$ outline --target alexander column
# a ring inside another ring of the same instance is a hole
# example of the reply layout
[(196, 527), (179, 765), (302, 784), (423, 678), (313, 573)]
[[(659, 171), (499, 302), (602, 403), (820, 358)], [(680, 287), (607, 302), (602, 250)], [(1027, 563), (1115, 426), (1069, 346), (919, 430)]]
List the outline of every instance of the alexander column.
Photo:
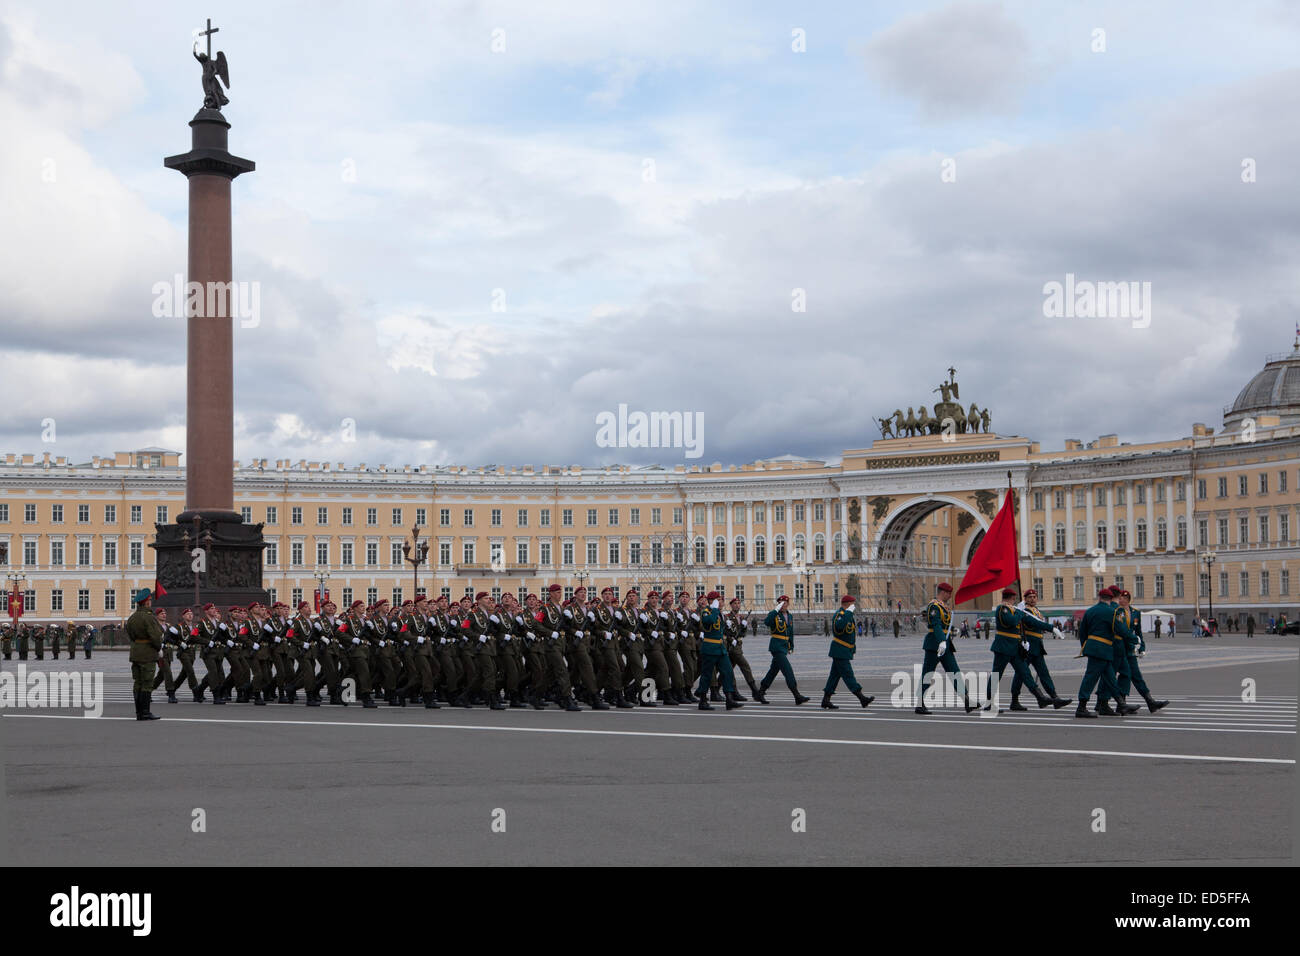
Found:
[(157, 578), (168, 594), (155, 603), (167, 606), (187, 606), (198, 600), (224, 605), (268, 599), (262, 585), (262, 524), (245, 524), (233, 502), (233, 349), (232, 302), (238, 302), (233, 281), (231, 210), (231, 184), (238, 175), (255, 170), (255, 163), (231, 154), (227, 148), (230, 125), (219, 109), (229, 102), (221, 86), (230, 87), (228, 63), (222, 50), (212, 57), (212, 34), (218, 31), (208, 19), (205, 32), (207, 52), (191, 51), (202, 68), (203, 106), (190, 122), (192, 146), (189, 152), (165, 158), (164, 165), (187, 176), (189, 194), (187, 308), (187, 376), (186, 507), (173, 524), (156, 525)]

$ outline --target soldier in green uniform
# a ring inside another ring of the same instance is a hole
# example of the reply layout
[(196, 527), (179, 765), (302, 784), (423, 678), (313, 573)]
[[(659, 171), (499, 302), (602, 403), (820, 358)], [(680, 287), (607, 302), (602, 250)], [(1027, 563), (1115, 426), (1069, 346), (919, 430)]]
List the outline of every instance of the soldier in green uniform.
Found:
[(429, 621), (427, 632), (437, 656), (442, 680), (442, 693), (444, 701), (453, 706), (470, 706), (466, 693), (467, 686), (462, 679), (463, 670), (460, 664), (458, 649), (459, 636), (448, 612), (448, 598), (441, 594), (435, 601), (434, 611)]
[(436, 683), (440, 673), (439, 661), (434, 651), (432, 636), (435, 626), (429, 613), (425, 596), (419, 593), (414, 600), (413, 612), (407, 619), (408, 638), (412, 643), (412, 659), (421, 698), (426, 709), (440, 709), (436, 698)]
[(681, 662), (684, 684), (692, 694), (698, 677), (699, 623), (699, 615), (692, 611), (690, 604), (690, 594), (683, 589), (677, 594), (678, 602), (675, 613), (678, 621), (678, 651)]
[[(796, 705), (807, 702), (810, 698), (799, 694), (796, 679), (787, 655), (794, 650), (794, 631), (793, 622), (788, 610), (790, 599), (787, 595), (781, 595), (777, 600), (776, 608), (768, 613), (765, 619), (765, 624), (770, 633), (769, 652), (772, 656), (772, 662), (768, 671), (760, 683), (760, 690), (764, 693), (774, 682), (778, 674), (783, 676), (788, 688), (794, 696)], [(755, 697), (766, 703), (765, 697)]]
[(635, 706), (625, 699), (622, 683), (622, 664), (619, 648), (622, 632), (619, 624), (622, 617), (622, 609), (616, 606), (613, 588), (607, 586), (600, 592), (600, 600), (594, 602), (588, 610), (588, 628), (597, 683), (603, 692), (605, 703), (625, 709)]
[(574, 591), (572, 600), (562, 610), (562, 620), (566, 651), (577, 678), (585, 692), (589, 705), (596, 710), (606, 710), (610, 707), (602, 699), (591, 658), (588, 612), (586, 605), (586, 586), (580, 586)]
[[(1125, 659), (1123, 668), (1118, 668), (1116, 684), (1126, 696), (1131, 688), (1135, 686), (1153, 714), (1169, 704), (1169, 700), (1157, 700), (1153, 698), (1140, 670), (1138, 659), (1144, 653), (1146, 648), (1141, 628), (1141, 618), (1139, 613), (1131, 607), (1131, 596), (1128, 590), (1112, 588), (1122, 618), (1136, 640), (1117, 641), (1115, 646), (1123, 648)], [(1104, 690), (1098, 692), (1097, 713), (1107, 715), (1114, 715)]]
[(126, 622), (125, 629), (129, 644), (129, 661), (131, 665), (137, 720), (154, 720), (159, 718), (151, 713), (150, 699), (159, 655), (163, 644), (163, 630), (149, 606), (154, 594), (148, 589), (142, 589), (134, 594), (135, 610)]
[[(1043, 688), (1058, 709), (1072, 701), (1068, 698), (1060, 698), (1057, 692), (1045, 660), (1045, 648), (1041, 632), (1022, 624), (1020, 629), (1021, 637), (1021, 645), (1027, 657), (1027, 663), (1037, 674)], [(1035, 589), (1031, 588), (1024, 592), (1024, 613), (1046, 623), (1047, 618), (1037, 607), (1038, 596)], [(1028, 711), (1019, 701), (1019, 693), (1024, 683), (1018, 671), (1014, 673), (1011, 688), (1011, 711)], [(1060, 638), (1060, 630), (1052, 627), (1053, 638)]]
[(321, 625), (310, 618), (310, 605), (305, 601), (300, 601), (296, 613), (286, 626), (284, 642), (297, 649), (297, 667), (292, 686), (303, 688), (306, 706), (313, 707), (321, 706), (318, 678), (316, 672), (316, 663), (322, 652), (322, 645), (325, 641)]
[(966, 714), (978, 709), (978, 704), (971, 701), (969, 693), (961, 674), (952, 643), (951, 611), (952, 587), (948, 582), (942, 582), (936, 586), (936, 597), (925, 607), (924, 616), (927, 623), (927, 630), (923, 645), (924, 653), (922, 671), (915, 710), (916, 714), (927, 715), (932, 713), (925, 704), (925, 694), (939, 665), (952, 677), (957, 691), (963, 696)]
[(47, 637), (50, 643), (52, 654), (52, 659), (59, 660), (60, 645), (64, 636), (63, 627), (56, 622), (49, 625), (47, 629)]
[(226, 704), (227, 688), (227, 680), (222, 667), (228, 647), (228, 626), (220, 618), (220, 612), (211, 602), (203, 606), (204, 619), (200, 622), (198, 639), (200, 647), (200, 656), (204, 663), (206, 672), (204, 680), (213, 697), (213, 704)]
[(154, 612), (163, 633), (163, 643), (161, 649), (160, 663), (150, 691), (156, 690), (160, 684), (164, 684), (168, 703), (178, 703), (175, 694), (177, 682), (170, 671), (175, 652), (179, 650), (181, 631), (179, 626), (168, 621), (168, 612), (166, 608), (157, 608)]
[(553, 583), (547, 590), (547, 599), (540, 609), (537, 628), (539, 639), (544, 642), (549, 685), (555, 687), (558, 695), (557, 702), (567, 711), (573, 712), (581, 709), (574, 698), (565, 655), (565, 624), (564, 609), (561, 605), (562, 586)]
[(311, 623), (317, 635), (317, 661), (320, 666), (320, 673), (317, 683), (317, 701), (320, 702), (319, 686), (322, 682), (327, 689), (330, 705), (347, 706), (348, 702), (343, 696), (343, 683), (345, 669), (351, 666), (347, 648), (351, 646), (349, 642), (346, 646), (340, 638), (338, 629), (341, 622), (336, 604), (331, 600), (326, 600), (321, 605), (321, 613)]
[(506, 703), (509, 708), (521, 709), (527, 706), (521, 698), (522, 662), (519, 652), (522, 642), (523, 632), (520, 621), (516, 621), (516, 605), (514, 595), (506, 593), (499, 604), (492, 611), (497, 620), (491, 621), (497, 641), (497, 661), (500, 674), (499, 683), (505, 694)]
[(456, 649), (463, 678), (463, 706), (469, 707), (476, 696), (480, 681), (477, 660), (477, 642), (470, 639), (469, 601), (454, 602), (451, 611), (450, 618), (453, 623), (452, 632), (455, 636)]
[(19, 660), (24, 661), (28, 659), (30, 636), (30, 629), (25, 622), (19, 620), (16, 626), (16, 638)]
[(373, 632), (373, 627), (368, 627), (362, 616), (365, 605), (363, 601), (357, 599), (342, 617), (337, 626), (338, 639), (344, 647), (350, 669), (350, 673), (356, 684), (356, 692), (366, 709), (371, 709), (379, 707), (372, 697), (370, 659), (370, 643), (366, 635)]
[(663, 654), (669, 677), (669, 686), (668, 695), (678, 704), (685, 704), (690, 702), (688, 686), (685, 682), (680, 660), (678, 623), (673, 603), (673, 592), (667, 589), (660, 595), (660, 605), (657, 612), (660, 621), (659, 628), (664, 635), (663, 646)]
[(1081, 620), (1077, 632), (1087, 664), (1080, 687), (1076, 718), (1095, 718), (1099, 715), (1087, 710), (1088, 699), (1099, 682), (1109, 697), (1117, 700), (1117, 708), (1111, 715), (1125, 716), (1136, 712), (1139, 708), (1128, 704), (1115, 679), (1114, 668), (1114, 644), (1117, 639), (1129, 640), (1134, 637), (1119, 612), (1112, 604), (1113, 592), (1109, 586), (1098, 591), (1098, 602), (1088, 609)]
[(203, 703), (203, 692), (205, 684), (198, 679), (194, 667), (194, 663), (198, 648), (198, 629), (194, 622), (194, 613), (192, 608), (184, 607), (179, 614), (180, 643), (176, 656), (180, 669), (177, 684), (184, 680), (192, 694), (194, 702)]
[(3, 660), (10, 660), (12, 653), (12, 629), (10, 624), (0, 625), (0, 651), (3, 655)]
[(295, 703), (293, 661), (298, 655), (298, 648), (287, 639), (288, 627), (288, 605), (275, 600), (264, 618), (264, 644), (269, 650), (269, 660), (267, 668), (268, 692), (274, 687), (276, 703)]
[[(763, 698), (763, 692), (755, 682), (751, 668), (743, 652), (743, 640), (749, 626), (747, 615), (742, 613), (740, 598), (732, 598), (730, 602), (730, 614), (726, 616), (725, 627), (727, 634), (727, 646), (730, 663), (732, 667), (740, 670), (754, 699), (760, 703), (767, 703)], [(736, 697), (743, 701), (747, 699), (738, 692)]]
[(44, 655), (45, 627), (42, 625), (36, 625), (32, 631), (32, 635), (36, 660), (44, 660)]
[(725, 694), (726, 710), (741, 708), (744, 704), (736, 698), (734, 680), (727, 660), (722, 615), (720, 609), (721, 595), (716, 591), (711, 591), (703, 598), (707, 605), (699, 615), (700, 625), (700, 676), (696, 693), (700, 710), (712, 710), (709, 700), (709, 689), (713, 671), (721, 667), (721, 681)]
[(623, 606), (615, 613), (615, 624), (620, 636), (620, 647), (625, 663), (622, 669), (620, 683), (624, 696), (644, 707), (653, 707), (657, 705), (644, 690), (645, 672), (643, 662), (646, 646), (645, 638), (652, 629), (649, 617), (641, 609), (639, 591), (631, 587), (625, 597)]
[(1026, 662), (1028, 653), (1022, 642), (1022, 630), (1039, 634), (1050, 633), (1054, 630), (1050, 622), (1020, 610), (1014, 605), (1019, 593), (1013, 588), (1004, 588), (1001, 595), (1002, 602), (995, 611), (996, 629), (991, 648), (994, 655), (993, 667), (988, 680), (986, 709), (993, 708), (995, 697), (994, 688), (998, 686), (1008, 664), (1012, 666), (1014, 673), (1036, 698), (1039, 708), (1053, 706), (1058, 709), (1068, 704), (1071, 700), (1045, 694), (1039, 688)]
[(838, 709), (831, 699), (841, 679), (852, 693), (857, 697), (862, 707), (866, 707), (875, 699), (873, 695), (864, 695), (850, 665), (856, 651), (856, 623), (854, 618), (855, 600), (853, 596), (845, 594), (841, 599), (841, 608), (834, 616), (831, 623), (831, 642), (828, 654), (832, 662), (821, 705), (822, 709)]
[(471, 645), (475, 648), (479, 682), (479, 692), (485, 703), (493, 710), (504, 710), (505, 706), (499, 699), (496, 683), (497, 673), (497, 635), (501, 619), (492, 611), (490, 593), (478, 592), (475, 597), (475, 606), (468, 616), (468, 631)]
[(646, 673), (654, 681), (658, 698), (666, 706), (677, 706), (679, 702), (672, 692), (668, 663), (666, 657), (668, 641), (659, 605), (660, 596), (658, 591), (650, 591), (646, 598), (646, 605), (638, 617), (641, 640), (645, 649)]
[(546, 708), (546, 696), (547, 692), (545, 643), (539, 633), (543, 615), (537, 595), (528, 592), (524, 599), (523, 622), (524, 634), (523, 645), (528, 684), (528, 702), (534, 709), (541, 710)]

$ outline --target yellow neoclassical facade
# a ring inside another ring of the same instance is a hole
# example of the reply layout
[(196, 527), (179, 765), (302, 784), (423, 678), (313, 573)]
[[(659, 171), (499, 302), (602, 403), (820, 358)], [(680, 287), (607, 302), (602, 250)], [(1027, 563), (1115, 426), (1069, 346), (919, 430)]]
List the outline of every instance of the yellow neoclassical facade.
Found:
[[(1226, 410), (1223, 430), (1194, 425), (1187, 437), (1145, 444), (1125, 444), (1114, 434), (1048, 451), (1027, 438), (980, 433), (888, 438), (845, 452), (837, 463), (786, 456), (740, 465), (419, 467), (267, 460), (234, 463), (236, 507), (266, 535), (264, 585), (281, 601), (309, 600), (321, 580), (336, 601), (410, 598), (416, 585), (402, 548), (415, 524), (430, 547), (428, 563), (419, 569), (419, 590), (432, 593), (536, 592), (552, 583), (617, 588), (719, 590), (757, 608), (788, 592), (799, 609), (825, 609), (854, 592), (863, 611), (910, 612), (925, 604), (938, 580), (958, 580), (1010, 486), (1015, 492), (1023, 584), (1036, 586), (1044, 606), (1063, 614), (1088, 606), (1100, 585), (1121, 582), (1133, 592), (1136, 606), (1174, 612), (1185, 628), (1194, 615), (1267, 619), (1282, 612), (1294, 621), (1300, 563), (1300, 352), (1299, 348), (1271, 360)], [(150, 448), (75, 463), (47, 454), (6, 454), (0, 468), (0, 568), (24, 590), (28, 621), (125, 618), (132, 589), (153, 584), (153, 523), (173, 521), (184, 508), (184, 475), (178, 451)], [(962, 609), (987, 608), (988, 598)]]

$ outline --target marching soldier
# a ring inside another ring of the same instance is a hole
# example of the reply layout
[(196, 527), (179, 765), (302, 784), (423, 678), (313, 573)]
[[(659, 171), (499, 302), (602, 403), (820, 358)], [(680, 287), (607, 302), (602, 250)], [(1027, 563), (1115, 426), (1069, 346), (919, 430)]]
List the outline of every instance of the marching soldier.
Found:
[(514, 596), (507, 592), (492, 613), (496, 620), (491, 620), (497, 642), (497, 660), (500, 677), (499, 682), (504, 690), (507, 706), (511, 708), (523, 708), (527, 706), (520, 698), (521, 662), (517, 652), (522, 640), (522, 630), (515, 621)]
[(202, 609), (205, 616), (199, 627), (200, 654), (206, 669), (205, 681), (213, 696), (213, 704), (225, 704), (227, 695), (227, 680), (223, 671), (223, 664), (228, 648), (228, 626), (220, 618), (220, 613), (213, 603), (207, 603)]
[(394, 608), (389, 623), (390, 633), (392, 637), (400, 671), (397, 693), (400, 698), (412, 704), (422, 703), (423, 695), (419, 688), (420, 678), (415, 660), (415, 654), (417, 631), (422, 628), (422, 622), (416, 621), (414, 599), (404, 599), (400, 608)]
[(698, 673), (699, 627), (700, 616), (691, 610), (689, 593), (684, 590), (678, 593), (678, 604), (675, 612), (678, 623), (678, 651), (681, 661), (684, 683), (693, 695)]
[(182, 632), (179, 626), (168, 622), (168, 612), (166, 608), (157, 608), (154, 612), (163, 633), (163, 641), (160, 651), (158, 671), (149, 690), (156, 690), (160, 684), (164, 684), (168, 703), (178, 703), (175, 694), (177, 682), (172, 676), (171, 669), (174, 653), (179, 650)]
[(679, 703), (672, 691), (668, 664), (666, 659), (668, 640), (659, 606), (660, 594), (656, 591), (650, 591), (647, 596), (645, 608), (640, 615), (641, 637), (645, 649), (646, 671), (654, 681), (658, 696), (665, 706), (675, 706)]
[[(1021, 635), (1021, 644), (1027, 657), (1028, 665), (1037, 673), (1043, 688), (1052, 699), (1057, 709), (1071, 702), (1071, 698), (1060, 698), (1057, 692), (1045, 660), (1045, 648), (1041, 632), (1022, 624), (1020, 629)], [(1036, 589), (1030, 588), (1023, 593), (1025, 613), (1046, 623), (1047, 619), (1037, 606), (1038, 595)], [(1019, 693), (1024, 683), (1018, 671), (1015, 671), (1011, 687), (1011, 711), (1028, 711), (1019, 701)], [(1052, 627), (1053, 638), (1061, 637), (1059, 629)]]
[[(288, 622), (285, 632), (285, 641), (298, 649), (298, 667), (293, 686), (301, 686), (304, 691), (306, 706), (313, 707), (321, 706), (315, 665), (322, 652), (322, 644), (327, 642), (319, 622), (312, 621), (309, 615), (310, 605), (305, 601), (300, 601), (295, 616)], [(333, 687), (329, 690), (333, 699)]]
[(379, 707), (372, 697), (370, 658), (370, 642), (366, 636), (374, 630), (362, 619), (362, 612), (365, 607), (364, 601), (355, 600), (336, 627), (340, 642), (343, 644), (352, 675), (355, 679), (358, 697), (362, 700), (364, 708), (371, 709)]
[(952, 644), (951, 612), (952, 586), (945, 581), (937, 585), (935, 598), (928, 604), (924, 613), (927, 624), (927, 632), (923, 644), (924, 657), (921, 677), (915, 710), (917, 714), (927, 715), (932, 712), (925, 706), (925, 693), (929, 685), (933, 683), (932, 675), (940, 664), (953, 679), (957, 690), (964, 697), (966, 714), (978, 709), (978, 704), (972, 703), (958, 664)]
[[(794, 673), (787, 656), (794, 648), (794, 631), (792, 619), (788, 609), (790, 599), (787, 594), (777, 598), (777, 607), (766, 616), (765, 623), (770, 633), (769, 651), (772, 656), (772, 662), (760, 685), (761, 691), (765, 693), (774, 681), (778, 673), (783, 676), (788, 688), (794, 696), (796, 705), (800, 705), (811, 699), (799, 693)], [(762, 703), (766, 703), (765, 697), (757, 697)]]
[(478, 592), (475, 597), (476, 606), (468, 616), (468, 630), (471, 644), (475, 647), (479, 681), (479, 692), (490, 709), (501, 710), (505, 709), (499, 698), (496, 685), (497, 669), (497, 647), (496, 634), (501, 620), (491, 609), (489, 592)]
[[(563, 630), (565, 637), (565, 645), (570, 661), (593, 709), (606, 711), (610, 707), (602, 700), (591, 659), (588, 611), (586, 607), (586, 586), (579, 586), (574, 592), (573, 598), (563, 610)], [(590, 612), (592, 622), (595, 616), (594, 612)]]
[(437, 654), (443, 682), (444, 700), (452, 706), (470, 707), (468, 697), (468, 684), (464, 679), (464, 671), (461, 665), (458, 646), (459, 642), (458, 628), (448, 612), (448, 597), (440, 594), (435, 603), (435, 611), (430, 621), (429, 634)]
[(559, 695), (557, 701), (567, 712), (579, 711), (580, 707), (574, 698), (565, 655), (565, 625), (564, 608), (560, 606), (562, 587), (558, 584), (553, 584), (547, 588), (547, 599), (541, 608), (538, 620), (539, 639), (544, 640), (548, 674), (551, 684), (556, 687)]
[(529, 691), (528, 702), (534, 709), (541, 710), (546, 708), (546, 659), (545, 644), (538, 632), (543, 617), (537, 595), (530, 593), (525, 596), (524, 622), (524, 655), (528, 678)]
[(317, 701), (320, 702), (319, 685), (323, 682), (328, 690), (330, 705), (348, 706), (348, 702), (343, 695), (343, 681), (345, 674), (350, 672), (349, 642), (346, 646), (340, 637), (339, 626), (341, 622), (336, 604), (331, 600), (326, 600), (321, 606), (321, 615), (312, 623), (318, 635), (317, 658), (321, 671), (317, 687)]
[(269, 680), (268, 687), (274, 686), (277, 703), (296, 703), (296, 693), (294, 679), (294, 661), (299, 658), (299, 648), (288, 639), (288, 606), (282, 602), (274, 601), (270, 609), (270, 614), (264, 621), (264, 632), (268, 640), (269, 660), (267, 671)]
[[(731, 666), (740, 670), (756, 702), (767, 704), (763, 697), (763, 691), (755, 682), (751, 668), (743, 652), (743, 638), (749, 626), (748, 616), (741, 611), (741, 602), (738, 597), (730, 600), (730, 611), (727, 624), (729, 630), (727, 647)], [(743, 701), (744, 697), (738, 693), (738, 698)]]
[(994, 687), (998, 686), (1008, 664), (1012, 666), (1014, 673), (1036, 698), (1040, 709), (1051, 705), (1058, 709), (1069, 703), (1068, 699), (1047, 695), (1040, 690), (1026, 663), (1028, 652), (1022, 641), (1022, 630), (1050, 634), (1055, 629), (1046, 620), (1024, 612), (1014, 606), (1019, 592), (1013, 588), (1003, 588), (1002, 602), (995, 611), (996, 624), (995, 637), (991, 646), (994, 657), (993, 667), (988, 679), (986, 710), (993, 707)]
[(696, 694), (700, 710), (712, 710), (708, 697), (708, 693), (713, 671), (720, 666), (722, 673), (721, 680), (725, 692), (726, 710), (741, 708), (743, 703), (736, 699), (735, 688), (730, 667), (726, 665), (726, 653), (722, 617), (720, 606), (721, 595), (715, 590), (704, 597), (707, 605), (699, 615), (700, 630), (700, 677)]
[(408, 619), (408, 631), (413, 644), (412, 659), (415, 673), (419, 682), (420, 696), (426, 709), (440, 709), (436, 698), (436, 683), (440, 673), (439, 659), (434, 652), (432, 636), (436, 628), (427, 612), (427, 601), (422, 593), (415, 598), (413, 615)]
[(846, 594), (841, 599), (841, 608), (832, 619), (831, 628), (832, 639), (828, 654), (832, 662), (821, 705), (823, 709), (839, 709), (830, 701), (841, 679), (857, 698), (864, 709), (875, 699), (873, 695), (864, 695), (850, 665), (856, 650), (856, 625), (853, 612), (855, 608), (854, 597)]
[(1137, 712), (1138, 707), (1128, 704), (1115, 679), (1114, 664), (1114, 645), (1116, 638), (1130, 640), (1134, 638), (1118, 609), (1112, 606), (1113, 590), (1108, 587), (1098, 591), (1098, 602), (1087, 610), (1080, 622), (1077, 634), (1081, 642), (1083, 655), (1087, 658), (1087, 666), (1080, 686), (1076, 718), (1095, 718), (1099, 715), (1087, 710), (1087, 702), (1092, 692), (1100, 683), (1107, 696), (1116, 700), (1117, 708), (1111, 715), (1125, 716)]
[(589, 618), (593, 656), (595, 660), (596, 678), (603, 691), (606, 703), (614, 705), (621, 709), (627, 709), (635, 706), (625, 698), (622, 680), (622, 665), (619, 649), (622, 631), (619, 625), (623, 617), (622, 610), (615, 606), (614, 588), (608, 586), (602, 589), (599, 600), (593, 604)]
[[(1136, 640), (1126, 639), (1116, 644), (1124, 649), (1125, 657), (1125, 667), (1119, 670), (1116, 684), (1126, 696), (1131, 688), (1135, 686), (1153, 714), (1169, 704), (1169, 700), (1157, 700), (1153, 698), (1140, 670), (1138, 659), (1144, 653), (1146, 648), (1141, 629), (1141, 615), (1130, 606), (1131, 596), (1127, 590), (1119, 589), (1116, 595), (1122, 618)], [(1097, 713), (1106, 715), (1110, 708), (1103, 689), (1098, 694)]]
[(369, 610), (365, 623), (371, 644), (371, 659), (381, 684), (386, 703), (391, 706), (405, 706), (405, 701), (397, 695), (397, 669), (398, 661), (395, 639), (397, 635), (398, 625), (387, 618), (387, 610), (390, 606), (387, 599), (380, 599)]
[(125, 631), (130, 642), (128, 655), (132, 673), (137, 720), (155, 720), (159, 718), (151, 713), (150, 700), (159, 654), (163, 645), (163, 630), (149, 606), (154, 594), (148, 589), (142, 589), (134, 595), (135, 610), (126, 622)]
[(666, 589), (660, 597), (661, 603), (657, 613), (660, 620), (660, 628), (665, 634), (663, 654), (669, 677), (669, 696), (679, 704), (690, 703), (689, 690), (682, 671), (678, 642), (679, 638), (677, 615), (673, 606), (673, 592)]
[(620, 685), (623, 689), (624, 696), (628, 696), (640, 706), (651, 707), (657, 706), (643, 691), (645, 672), (643, 661), (645, 650), (645, 637), (651, 629), (649, 617), (639, 609), (639, 593), (636, 588), (631, 588), (625, 597), (623, 607), (614, 615), (621, 639), (622, 650), (626, 661), (621, 677)]
[(203, 702), (203, 684), (198, 679), (193, 666), (197, 649), (197, 629), (193, 622), (193, 608), (185, 607), (179, 612), (179, 621), (176, 627), (178, 631), (176, 646), (174, 654), (181, 670), (173, 685), (175, 689), (183, 681), (187, 683), (195, 702)]

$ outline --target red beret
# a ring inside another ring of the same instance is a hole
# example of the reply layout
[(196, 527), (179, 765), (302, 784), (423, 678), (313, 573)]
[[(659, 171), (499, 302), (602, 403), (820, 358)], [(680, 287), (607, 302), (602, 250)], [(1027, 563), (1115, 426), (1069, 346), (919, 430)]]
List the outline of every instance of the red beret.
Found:
[(365, 607), (364, 601), (357, 599), (350, 605), (349, 610), (354, 610), (361, 607)]
[(1025, 597), (1032, 595), (1037, 596), (1038, 592), (1033, 587), (1024, 591), (1023, 593)]
[(561, 591), (562, 587), (558, 584), (553, 584), (547, 588), (548, 593), (553, 593)]
[(414, 601), (410, 599), (406, 599), (408, 600), (404, 600), (401, 606), (404, 608), (414, 605)]
[(475, 596), (474, 600), (477, 601), (490, 596), (489, 592), (478, 592)]
[(647, 599), (652, 598), (658, 598), (660, 595), (658, 591), (654, 590), (647, 593)]
[(583, 585), (580, 585), (575, 588), (573, 592), (575, 595), (580, 592), (586, 592), (587, 588)]
[(704, 598), (709, 602), (716, 600), (720, 600), (722, 596), (718, 591), (710, 591)]
[(247, 610), (251, 612), (256, 609), (263, 606), (260, 602), (254, 601), (247, 606)]
[(1016, 597), (1018, 593), (1015, 588), (1004, 588), (1001, 593), (1002, 598), (1009, 598)]
[(741, 603), (739, 598), (738, 597), (734, 597), (730, 600), (729, 604), (737, 604)]
[(211, 603), (207, 603), (203, 605), (202, 610), (205, 612), (211, 610), (216, 609), (215, 604)]
[(229, 612), (238, 611), (242, 611), (246, 609), (241, 606), (237, 605), (233, 605), (228, 608)]
[(167, 609), (164, 607), (159, 607), (154, 609), (156, 615), (166, 613)]
[(305, 601), (300, 601), (297, 607), (298, 610), (310, 610), (311, 606)]
[(424, 593), (420, 593), (415, 596), (414, 601), (416, 604), (427, 601), (427, 597)]
[(1104, 600), (1112, 598), (1114, 594), (1113, 590), (1109, 587), (1106, 587), (1099, 590), (1098, 595), (1099, 598)]
[(783, 594), (777, 598), (777, 603), (784, 602), (788, 602), (792, 599), (787, 595)]
[(937, 585), (937, 590), (951, 593), (954, 590), (951, 584), (947, 582), (942, 582)]
[(683, 590), (678, 593), (677, 597), (685, 597), (689, 598), (690, 596), (689, 592)]
[[(1124, 589), (1118, 591), (1117, 596), (1121, 596), (1127, 598), (1131, 598), (1131, 595), (1129, 591)], [(1113, 588), (1111, 592), (1115, 593)]]
[(846, 605), (854, 602), (854, 598), (852, 595), (846, 594), (841, 598), (841, 604)]
[(600, 593), (603, 595), (607, 593), (613, 593), (613, 588), (609, 586), (605, 586), (607, 587), (602, 588)]
[(389, 604), (389, 601), (386, 599), (380, 599), (372, 606), (376, 609)]

